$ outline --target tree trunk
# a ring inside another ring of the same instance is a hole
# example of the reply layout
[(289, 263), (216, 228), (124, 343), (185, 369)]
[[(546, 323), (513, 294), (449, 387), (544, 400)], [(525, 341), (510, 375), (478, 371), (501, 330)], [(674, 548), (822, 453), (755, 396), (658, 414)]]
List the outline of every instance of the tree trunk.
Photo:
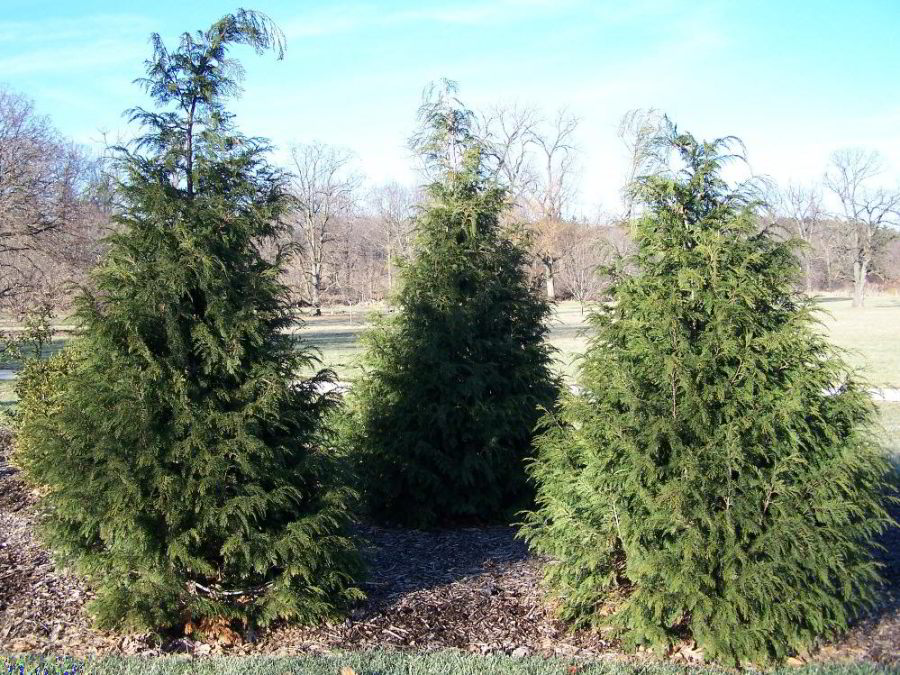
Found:
[(864, 307), (865, 288), (868, 264), (868, 260), (862, 259), (854, 262), (853, 270), (854, 282), (854, 290), (852, 306), (859, 308)]
[(554, 260), (546, 256), (543, 260), (545, 274), (547, 298), (551, 301), (555, 301), (555, 277)]
[(813, 289), (812, 268), (811, 261), (809, 256), (804, 256), (804, 269), (806, 292), (808, 295), (812, 294)]
[(314, 316), (321, 316), (321, 303), (320, 299), (321, 279), (321, 269), (318, 264), (314, 264), (312, 271), (312, 282), (310, 290), (311, 300), (314, 310)]
[(393, 247), (389, 245), (387, 252), (387, 271), (388, 293), (390, 294), (393, 290)]

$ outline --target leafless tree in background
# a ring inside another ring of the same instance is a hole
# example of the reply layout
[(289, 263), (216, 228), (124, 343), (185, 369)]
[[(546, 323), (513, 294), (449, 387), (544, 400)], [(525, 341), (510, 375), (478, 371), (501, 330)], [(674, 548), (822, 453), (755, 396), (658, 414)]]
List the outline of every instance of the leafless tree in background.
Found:
[(583, 224), (572, 224), (566, 234), (570, 244), (565, 246), (559, 272), (559, 278), (564, 291), (568, 295), (581, 304), (583, 313), (585, 303), (596, 299), (605, 282), (599, 271), (601, 266), (607, 262), (606, 242), (599, 227)]
[(635, 197), (633, 187), (639, 177), (660, 172), (668, 163), (667, 149), (671, 146), (660, 145), (657, 141), (670, 123), (664, 114), (654, 108), (629, 110), (621, 119), (617, 133), (620, 140), (624, 145), (628, 154), (628, 161), (622, 194), (623, 208), (622, 222), (629, 222), (633, 217)]
[(575, 136), (579, 120), (562, 109), (547, 130), (537, 129), (532, 133), (536, 150), (536, 180), (531, 193), (525, 197), (536, 217), (533, 221), (535, 251), (543, 267), (547, 298), (553, 301), (556, 297), (555, 280), (557, 262), (565, 255), (568, 212), (576, 195), (577, 166), (576, 162), (577, 150)]
[(80, 196), (83, 187), (86, 159), (78, 147), (64, 141), (53, 128), (47, 118), (37, 115), (28, 99), (6, 90), (0, 90), (0, 302), (7, 304), (22, 294), (34, 289), (46, 281), (46, 272), (52, 269), (46, 260), (46, 253), (67, 225), (83, 217)]
[(99, 259), (105, 236), (109, 234), (113, 207), (111, 201), (111, 172), (103, 160), (88, 155), (83, 149), (60, 136), (46, 117), (38, 116), (28, 98), (0, 88), (0, 305), (19, 313), (34, 305), (65, 306), (71, 298), (72, 282), (85, 282), (89, 271)]
[(529, 240), (534, 254), (541, 264), (548, 298), (555, 299), (556, 264), (564, 252), (570, 210), (576, 194), (577, 118), (563, 109), (550, 121), (543, 120), (534, 108), (516, 105), (497, 105), (478, 115), (468, 109), (457, 97), (458, 89), (454, 82), (445, 80), (426, 89), (419, 112), (420, 131), (413, 135), (409, 145), (423, 161), (425, 175), (430, 179), (442, 170), (459, 168), (463, 147), (477, 142), (485, 156), (488, 169), (509, 194), (512, 208), (506, 215), (507, 220), (525, 225), (532, 234)]
[(814, 240), (818, 258), (821, 265), (820, 273), (821, 277), (821, 283), (820, 288), (830, 291), (834, 290), (836, 281), (841, 276), (838, 271), (844, 267), (842, 259), (845, 253), (845, 233), (842, 223), (832, 218), (827, 218), (822, 221), (821, 226)]
[(852, 262), (853, 294), (853, 307), (863, 307), (867, 280), (874, 258), (895, 235), (893, 228), (898, 222), (900, 211), (900, 191), (890, 191), (880, 187), (874, 188), (870, 187), (872, 180), (882, 172), (882, 161), (877, 152), (858, 149), (839, 150), (834, 153), (824, 179), (825, 185), (839, 200), (841, 207), (840, 216), (845, 228), (850, 258)]
[(354, 208), (357, 189), (361, 181), (359, 177), (349, 171), (351, 153), (320, 143), (295, 145), (291, 150), (293, 177), (292, 191), (294, 206), (289, 220), (295, 239), (300, 244), (303, 279), (309, 301), (316, 315), (321, 315), (321, 297), (326, 284), (325, 266), (329, 250), (336, 238), (336, 229), (342, 221), (346, 227)]
[(508, 218), (525, 225), (531, 233), (530, 241), (532, 250), (540, 265), (548, 298), (556, 299), (557, 262), (564, 257), (571, 242), (571, 209), (576, 193), (578, 147), (575, 139), (579, 120), (563, 109), (549, 122), (543, 119), (534, 108), (515, 105), (500, 105), (492, 108), (478, 119), (475, 131), (490, 160), (489, 164), (497, 178), (508, 190), (512, 203)]
[(819, 239), (825, 217), (820, 193), (816, 188), (790, 184), (781, 193), (779, 206), (785, 220), (784, 223), (790, 235), (803, 242), (804, 248), (798, 252), (804, 273), (805, 288), (808, 293), (813, 292), (814, 282), (813, 263), (816, 252), (815, 247), (816, 240)]
[(582, 312), (586, 303), (601, 299), (611, 280), (610, 275), (606, 271), (612, 268), (630, 252), (632, 244), (626, 227), (618, 223), (618, 219), (601, 214), (592, 222), (586, 221), (570, 221), (566, 234), (567, 244), (564, 248), (564, 254), (560, 260), (559, 273), (560, 289), (562, 296), (577, 300), (582, 306)]
[(398, 259), (407, 257), (411, 251), (415, 222), (415, 215), (423, 197), (417, 191), (397, 183), (389, 183), (372, 189), (369, 198), (374, 235), (384, 255), (388, 294), (393, 290), (397, 263)]
[(492, 107), (484, 114), (478, 117), (477, 132), (489, 161), (488, 162), (495, 176), (507, 189), (515, 211), (521, 211), (521, 207), (526, 197), (534, 193), (538, 181), (533, 160), (540, 118), (535, 108), (513, 104), (500, 104)]
[(562, 109), (546, 131), (536, 130), (533, 135), (535, 144), (538, 149), (538, 176), (533, 198), (539, 206), (542, 217), (557, 220), (563, 219), (576, 194), (575, 186), (577, 145), (574, 141), (579, 119)]
[(371, 302), (382, 298), (384, 294), (385, 271), (384, 256), (376, 222), (370, 213), (354, 212), (351, 216), (338, 221), (334, 231), (334, 244), (329, 248), (325, 268), (326, 281), (323, 285), (323, 299), (332, 304), (354, 304)]
[[(509, 191), (510, 207), (503, 216), (511, 237), (523, 236), (532, 253), (532, 275), (542, 280), (549, 298), (572, 298), (584, 302), (602, 297), (607, 280), (594, 272), (630, 247), (628, 223), (639, 215), (629, 186), (641, 177), (669, 169), (669, 156), (655, 140), (672, 127), (668, 119), (655, 108), (628, 111), (617, 130), (628, 156), (621, 213), (575, 218), (578, 119), (564, 111), (548, 119), (535, 107), (512, 104), (495, 105), (480, 113), (467, 110), (457, 97), (455, 84), (447, 81), (427, 89), (418, 115), (423, 128), (411, 140), (425, 167), (425, 179), (461, 163), (463, 148), (476, 141), (481, 147), (487, 171)], [(114, 227), (116, 188), (115, 168), (61, 138), (47, 119), (36, 114), (28, 99), (0, 89), (0, 304), (13, 312), (51, 299), (56, 306), (67, 304), (72, 281), (89, 282), (88, 272), (101, 258), (104, 238)], [(374, 187), (362, 196), (360, 179), (352, 171), (350, 153), (319, 143), (295, 146), (292, 151), (294, 207), (288, 218), (300, 255), (287, 272), (287, 282), (320, 313), (322, 304), (372, 302), (387, 298), (396, 284), (397, 261), (411, 256), (415, 216), (423, 198), (421, 191), (394, 183)], [(861, 305), (876, 275), (888, 281), (900, 280), (900, 239), (893, 236), (900, 217), (900, 192), (877, 187), (881, 163), (876, 153), (848, 149), (833, 156), (823, 185), (789, 186), (776, 192), (764, 221), (807, 243), (798, 253), (808, 292), (853, 280), (855, 306)], [(826, 214), (823, 210), (823, 190), (841, 205), (838, 214)]]

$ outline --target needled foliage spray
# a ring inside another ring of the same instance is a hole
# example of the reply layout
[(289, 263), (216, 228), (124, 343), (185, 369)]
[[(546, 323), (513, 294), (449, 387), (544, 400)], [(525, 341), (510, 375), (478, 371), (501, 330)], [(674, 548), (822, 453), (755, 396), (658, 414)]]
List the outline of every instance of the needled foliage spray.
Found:
[(330, 453), (331, 438), (323, 421), (335, 402), (317, 391), (332, 376), (326, 371), (300, 382), (297, 373), (314, 365), (314, 354), (291, 335), (294, 312), (279, 276), (288, 250), (279, 247), (280, 217), (286, 205), (283, 176), (266, 162), (266, 142), (238, 134), (223, 102), (237, 91), (241, 66), (228, 55), (234, 44), (281, 53), (280, 32), (262, 15), (240, 10), (196, 34), (184, 34), (177, 50), (169, 52), (157, 35), (143, 83), (158, 109), (128, 111), (145, 132), (133, 147), (120, 150), (119, 228), (94, 276), (94, 290), (81, 295), (77, 317), (81, 327), (74, 359), (60, 376), (60, 393), (45, 412), (29, 419), (22, 461), (32, 479), (46, 487), (44, 533), (55, 552), (91, 579), (97, 597), (90, 606), (102, 625), (159, 628), (206, 619), (233, 619), (249, 627), (281, 618), (309, 621), (330, 615), (360, 594), (352, 585), (360, 567), (353, 543), (344, 532), (350, 494)]
[(547, 579), (565, 617), (579, 624), (615, 624), (628, 644), (663, 648), (691, 636), (709, 657), (736, 663), (778, 661), (841, 629), (871, 598), (879, 575), (870, 553), (873, 536), (890, 522), (883, 507), (888, 465), (872, 434), (875, 409), (866, 390), (820, 332), (811, 300), (796, 291), (799, 272), (792, 243), (775, 238), (759, 225), (751, 192), (729, 186), (720, 175), (730, 140), (702, 142), (671, 127), (658, 141), (675, 154), (676, 167), (641, 179), (635, 189), (645, 214), (636, 225), (636, 252), (628, 264), (633, 274), (621, 276), (611, 289), (613, 301), (593, 315), (591, 342), (580, 366), (579, 393), (567, 396), (558, 415), (547, 416), (531, 474), (538, 484), (537, 509), (529, 515), (523, 532), (536, 551), (552, 556)]
[(532, 494), (525, 472), (525, 460), (532, 452), (533, 431), (542, 411), (554, 405), (557, 384), (551, 372), (551, 352), (545, 341), (550, 308), (526, 276), (527, 253), (502, 224), (500, 216), (506, 206), (504, 191), (489, 177), (479, 143), (468, 134), (466, 109), (437, 105), (425, 118), (422, 148), (435, 175), (417, 225), (414, 260), (402, 268), (395, 315), (382, 320), (366, 337), (367, 350), (362, 360), (364, 375), (351, 392), (350, 444), (360, 462), (372, 515), (383, 520), (420, 526), (514, 518), (515, 510), (528, 504)]

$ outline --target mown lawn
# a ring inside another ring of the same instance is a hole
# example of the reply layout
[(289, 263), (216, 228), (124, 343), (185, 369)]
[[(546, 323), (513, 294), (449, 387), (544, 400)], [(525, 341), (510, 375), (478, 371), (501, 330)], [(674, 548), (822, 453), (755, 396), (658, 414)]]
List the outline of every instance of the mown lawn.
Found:
[(848, 360), (859, 369), (872, 384), (879, 387), (900, 388), (900, 297), (869, 297), (863, 309), (853, 309), (850, 300), (845, 298), (822, 297), (820, 301), (822, 325), (834, 344), (845, 350)]
[[(100, 675), (201, 675), (208, 674), (237, 675), (284, 675), (293, 674), (326, 675), (552, 675), (639, 675), (716, 674), (734, 672), (705, 666), (686, 667), (666, 663), (646, 662), (640, 663), (611, 660), (584, 662), (536, 657), (483, 656), (451, 651), (426, 653), (388, 652), (360, 652), (288, 657), (217, 657), (196, 659), (173, 657), (111, 657), (86, 661), (47, 657), (7, 658), (1, 673), (36, 673), (54, 675), (85, 673)], [(855, 662), (846, 664), (809, 665), (772, 671), (801, 675), (829, 675), (841, 673), (856, 675), (895, 672), (888, 668), (868, 663)]]

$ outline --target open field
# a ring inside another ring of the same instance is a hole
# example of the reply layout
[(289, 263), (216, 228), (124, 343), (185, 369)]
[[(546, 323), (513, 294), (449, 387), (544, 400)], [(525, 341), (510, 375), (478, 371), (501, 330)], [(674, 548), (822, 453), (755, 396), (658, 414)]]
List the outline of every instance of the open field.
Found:
[(822, 297), (819, 302), (823, 310), (822, 318), (823, 326), (835, 344), (847, 351), (847, 359), (861, 371), (872, 384), (879, 387), (900, 388), (900, 297), (892, 296), (867, 298), (864, 310), (853, 309), (848, 298)]
[[(846, 357), (868, 380), (873, 386), (900, 389), (900, 298), (893, 296), (868, 298), (864, 310), (852, 309), (849, 297), (821, 297), (822, 327), (837, 346), (846, 351)], [(300, 334), (320, 350), (323, 363), (336, 371), (340, 380), (351, 381), (361, 373), (356, 360), (361, 350), (358, 340), (366, 325), (366, 318), (373, 310), (329, 310), (321, 317), (306, 317)], [(557, 350), (558, 369), (570, 380), (574, 379), (577, 367), (577, 357), (587, 347), (586, 320), (588, 308), (583, 311), (579, 303), (564, 302), (557, 304), (551, 324), (550, 342)], [(879, 402), (887, 447), (895, 457), (900, 457), (900, 403)]]
[[(852, 309), (849, 298), (835, 297), (820, 298), (822, 329), (827, 332), (835, 344), (846, 351), (848, 360), (861, 371), (872, 384), (879, 387), (900, 388), (900, 297), (886, 296), (867, 298), (867, 306), (861, 310)], [(341, 380), (353, 380), (360, 372), (354, 358), (361, 352), (358, 337), (365, 328), (367, 315), (376, 310), (326, 311), (322, 317), (304, 317), (305, 323), (299, 334), (321, 350), (323, 362), (337, 371)], [(583, 351), (587, 342), (585, 334), (587, 312), (577, 302), (562, 302), (557, 305), (551, 323), (550, 342), (558, 350), (557, 359), (560, 370), (570, 377), (575, 375), (577, 355)]]

